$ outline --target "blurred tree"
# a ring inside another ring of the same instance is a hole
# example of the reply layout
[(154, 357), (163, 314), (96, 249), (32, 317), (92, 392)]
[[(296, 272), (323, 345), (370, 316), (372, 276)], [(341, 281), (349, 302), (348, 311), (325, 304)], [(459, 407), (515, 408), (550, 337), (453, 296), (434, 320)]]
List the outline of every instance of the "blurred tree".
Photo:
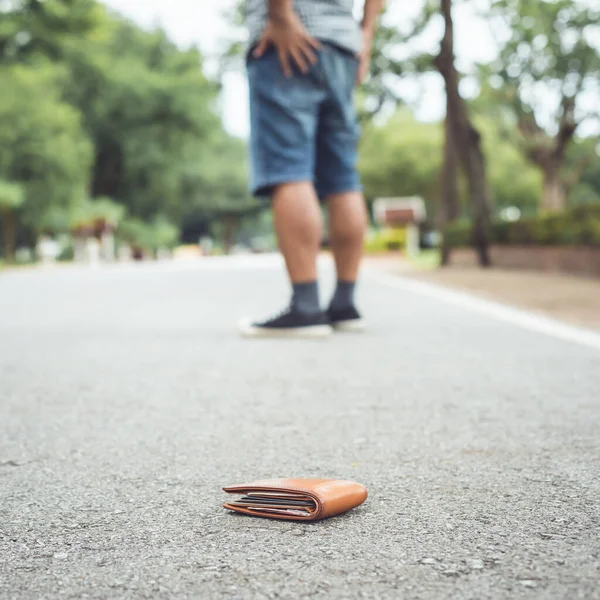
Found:
[(99, 238), (105, 232), (113, 231), (123, 219), (125, 216), (125, 207), (109, 198), (105, 197), (100, 197), (80, 203), (71, 213), (69, 228), (71, 232), (77, 235), (94, 235)]
[(572, 183), (563, 179), (567, 150), (580, 123), (600, 120), (600, 100), (597, 84), (600, 73), (600, 49), (597, 42), (599, 32), (600, 6), (583, 0), (493, 0), (490, 14), (492, 31), (497, 31), (501, 49), (497, 60), (480, 70), (488, 95), (495, 95), (505, 107), (504, 117), (518, 128), (519, 135), (514, 137), (525, 157), (543, 172), (544, 184), (541, 206), (545, 210), (560, 210), (566, 206), (567, 192)]
[(6, 67), (0, 66), (0, 88), (3, 92), (0, 96), (0, 179), (16, 183), (23, 187), (25, 201), (16, 213), (20, 224), (37, 233), (49, 217), (49, 213), (75, 206), (85, 195), (85, 187), (88, 179), (91, 156), (91, 147), (81, 128), (79, 113), (71, 107), (60, 100), (61, 72), (50, 66), (38, 68), (17, 65)]
[(25, 193), (22, 185), (10, 182), (4, 181), (0, 179), (0, 218), (2, 222), (2, 237), (4, 245), (4, 257), (10, 262), (14, 261), (15, 255), (16, 223), (15, 212), (23, 203), (25, 199)]
[(88, 208), (100, 210), (102, 202), (86, 205), (85, 198), (109, 198), (133, 216), (150, 222), (159, 214), (177, 225), (188, 212), (204, 205), (211, 210), (220, 202), (246, 202), (232, 182), (240, 183), (244, 177), (244, 163), (238, 156), (220, 165), (221, 179), (214, 179), (215, 164), (231, 156), (219, 156), (222, 146), (237, 145), (224, 131), (215, 111), (218, 86), (203, 75), (201, 54), (196, 50), (181, 51), (160, 31), (144, 31), (127, 20), (110, 12), (96, 0), (0, 0), (0, 179), (23, 184), (26, 201), (16, 213), (19, 229), (30, 231), (32, 243), (36, 232), (55, 233), (69, 229), (70, 222), (82, 217)]
[(2, 18), (0, 29), (0, 63), (20, 62), (37, 57), (57, 59), (61, 56), (63, 45), (68, 40), (78, 41), (81, 36), (93, 30), (103, 12), (100, 4), (95, 0), (1, 0), (0, 7)]
[[(194, 220), (203, 219), (218, 224), (217, 229), (225, 250), (229, 251), (235, 242), (241, 220), (260, 211), (265, 205), (250, 197), (248, 190), (246, 161), (247, 157), (245, 141), (221, 135), (214, 140), (210, 156), (207, 155), (202, 172), (195, 171), (188, 174), (191, 186), (197, 190), (197, 195), (186, 218)], [(202, 180), (197, 186), (193, 184), (194, 177)]]
[(503, 209), (510, 207), (517, 207), (524, 214), (536, 214), (542, 190), (542, 175), (534, 165), (524, 162), (520, 152), (511, 141), (504, 136), (504, 131), (501, 125), (492, 119), (474, 116), (474, 122), (482, 136), (483, 148), (487, 158), (487, 169), (494, 214), (498, 215)]
[(96, 148), (90, 195), (112, 197), (125, 205), (131, 215), (150, 219), (154, 214), (163, 213), (176, 222), (201, 190), (207, 160), (214, 148), (214, 136), (221, 132), (221, 126), (213, 109), (217, 88), (203, 77), (201, 58), (197, 50), (181, 51), (160, 31), (145, 32), (117, 17), (111, 17), (108, 40), (100, 45), (91, 41), (70, 50), (67, 61), (72, 74), (66, 97), (83, 112), (85, 126)]
[(561, 171), (565, 190), (569, 205), (585, 204), (600, 202), (600, 143), (597, 138), (589, 137), (583, 139), (575, 137), (568, 150), (564, 165)]
[(155, 252), (161, 249), (171, 249), (176, 245), (179, 240), (179, 228), (162, 215), (156, 215), (150, 224), (152, 231), (152, 242), (151, 247)]
[[(455, 67), (454, 44), (454, 26), (452, 16), (452, 0), (441, 0), (441, 10), (444, 20), (445, 27), (439, 54), (434, 58), (434, 64), (444, 79), (447, 99), (446, 130), (448, 148), (445, 154), (447, 161), (453, 148), (457, 156), (467, 181), (473, 224), (473, 242), (478, 254), (480, 266), (489, 266), (491, 263), (488, 250), (489, 240), (489, 222), (491, 206), (485, 163), (480, 134), (470, 119), (467, 105), (459, 90), (460, 77)], [(447, 177), (455, 171), (453, 163), (445, 171)], [(444, 265), (448, 259), (448, 249), (444, 248)], [(452, 189), (453, 181), (445, 181), (446, 185)], [(450, 207), (445, 210), (446, 215), (450, 215)], [(449, 201), (451, 195), (446, 195), (445, 200)]]
[[(361, 143), (361, 155), (359, 166), (367, 198), (420, 195), (425, 199), (429, 216), (435, 214), (439, 198), (444, 192), (446, 178), (440, 172), (443, 163), (444, 125), (437, 123), (424, 123), (416, 121), (408, 109), (402, 107), (385, 123), (367, 128)], [(491, 118), (475, 117), (475, 123), (482, 136), (485, 151), (489, 157), (488, 170), (492, 198), (496, 212), (508, 207), (516, 206), (524, 213), (535, 212), (541, 191), (541, 175), (533, 165), (524, 164), (519, 151), (503, 134), (503, 130)], [(470, 216), (471, 211), (466, 198), (466, 181), (459, 177), (454, 218)]]
[(118, 231), (118, 236), (121, 241), (127, 244), (132, 248), (134, 256), (137, 258), (141, 258), (145, 250), (149, 250), (148, 236), (148, 224), (140, 219), (136, 218), (128, 218), (121, 222)]
[(434, 17), (439, 17), (439, 6), (435, 0), (425, 0), (414, 19), (401, 28), (400, 24), (389, 22), (386, 12), (381, 19), (373, 43), (370, 71), (362, 86), (357, 91), (357, 99), (360, 121), (366, 124), (382, 112), (387, 113), (393, 112), (398, 105), (404, 104), (401, 83), (407, 77), (415, 78), (434, 69), (432, 56), (426, 52), (410, 50), (410, 42), (419, 38), (429, 27)]
[(120, 239), (130, 245), (136, 258), (141, 258), (144, 253), (155, 255), (158, 250), (167, 248), (168, 249), (173, 248), (179, 239), (179, 228), (162, 215), (158, 215), (149, 221), (145, 221), (135, 218), (126, 219), (119, 225), (118, 235)]
[(442, 164), (443, 129), (437, 124), (427, 124), (416, 121), (409, 109), (403, 108), (398, 111), (382, 125), (367, 127), (361, 143), (359, 167), (367, 198), (372, 200), (378, 197), (421, 196), (426, 200), (429, 214), (434, 213), (434, 204), (438, 191), (438, 174)]

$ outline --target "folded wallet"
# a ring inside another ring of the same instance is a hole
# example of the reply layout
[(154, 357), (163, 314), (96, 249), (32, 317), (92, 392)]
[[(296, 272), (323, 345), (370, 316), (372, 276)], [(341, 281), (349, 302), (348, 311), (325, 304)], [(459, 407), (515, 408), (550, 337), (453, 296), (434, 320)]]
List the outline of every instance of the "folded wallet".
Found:
[(241, 485), (230, 486), (223, 488), (226, 493), (242, 495), (240, 499), (223, 504), (226, 509), (251, 516), (298, 521), (315, 521), (340, 514), (358, 506), (364, 502), (367, 497), (367, 490), (360, 484), (348, 481), (321, 479), (300, 479), (282, 479), (264, 480)]

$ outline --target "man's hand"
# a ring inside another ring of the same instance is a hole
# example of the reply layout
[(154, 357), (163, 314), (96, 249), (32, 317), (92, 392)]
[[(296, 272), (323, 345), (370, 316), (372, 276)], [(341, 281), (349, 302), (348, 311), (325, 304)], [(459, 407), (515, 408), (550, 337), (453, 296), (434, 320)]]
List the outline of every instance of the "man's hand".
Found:
[(362, 50), (357, 56), (359, 62), (357, 80), (357, 85), (361, 85), (366, 78), (370, 70), (373, 40), (373, 33), (363, 28), (362, 33)]
[(253, 54), (256, 58), (262, 56), (269, 46), (273, 45), (276, 49), (286, 78), (292, 76), (293, 72), (292, 61), (304, 74), (309, 71), (310, 65), (317, 62), (315, 51), (320, 48), (319, 42), (308, 34), (299, 17), (291, 10), (290, 12), (275, 19), (270, 19), (264, 32)]
[(365, 0), (362, 24), (362, 32), (363, 44), (362, 51), (358, 54), (359, 64), (357, 83), (362, 84), (369, 72), (370, 68), (373, 42), (377, 25), (378, 18), (385, 4), (385, 0)]

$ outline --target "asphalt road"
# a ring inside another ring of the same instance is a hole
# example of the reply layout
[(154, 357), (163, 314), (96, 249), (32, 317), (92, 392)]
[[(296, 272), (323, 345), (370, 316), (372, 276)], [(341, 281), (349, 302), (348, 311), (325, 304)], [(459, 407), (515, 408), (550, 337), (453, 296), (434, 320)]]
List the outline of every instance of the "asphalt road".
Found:
[[(234, 324), (245, 313), (279, 308), (287, 289), (283, 276), (269, 258), (249, 263), (245, 259), (182, 265), (0, 273), (0, 599), (96, 598), (186, 598), (551, 599), (600, 598), (600, 349), (546, 334), (368, 276), (361, 290), (360, 303), (371, 325), (368, 334), (339, 336), (325, 341), (241, 340)], [(263, 477), (312, 476), (352, 479), (364, 484), (371, 494), (363, 506), (343, 516), (314, 524), (292, 524), (233, 515), (223, 510), (221, 486)]]

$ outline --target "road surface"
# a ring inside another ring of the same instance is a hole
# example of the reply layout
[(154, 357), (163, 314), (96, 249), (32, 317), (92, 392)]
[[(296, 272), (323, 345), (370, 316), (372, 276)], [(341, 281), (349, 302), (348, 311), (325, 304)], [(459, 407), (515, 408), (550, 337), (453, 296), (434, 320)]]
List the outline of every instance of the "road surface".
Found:
[[(600, 342), (594, 337), (534, 326), (516, 315), (497, 314), (379, 274), (366, 274), (359, 298), (371, 328), (364, 336), (343, 335), (325, 341), (241, 340), (234, 329), (238, 317), (279, 308), (287, 287), (278, 262), (270, 258), (206, 260), (196, 263), (1, 273), (0, 284), (0, 597), (4, 599), (69, 598), (185, 598), (549, 599), (600, 598)], [(221, 486), (265, 477), (308, 476), (352, 479), (364, 484), (371, 494), (363, 506), (343, 516), (314, 524), (292, 524), (233, 515), (223, 510)], [(332, 272), (327, 265), (322, 268), (329, 289)]]

